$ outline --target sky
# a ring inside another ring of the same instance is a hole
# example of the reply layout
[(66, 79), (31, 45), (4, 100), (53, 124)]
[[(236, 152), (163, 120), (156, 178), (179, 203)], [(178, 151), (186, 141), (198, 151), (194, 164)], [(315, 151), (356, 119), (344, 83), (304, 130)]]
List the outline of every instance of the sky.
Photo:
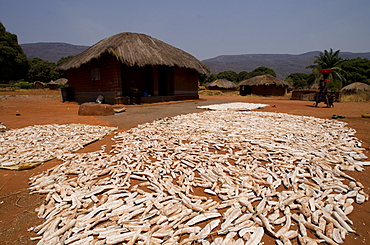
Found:
[(183, 50), (202, 60), (222, 55), (257, 54), (300, 54), (312, 51), (337, 50), (344, 52), (370, 52), (370, 0), (204, 0), (57, 0), (0, 0), (0, 21), (5, 27), (7, 31), (17, 35), (19, 44), (43, 42), (62, 42), (77, 45), (85, 45), (90, 46), (105, 38), (121, 32), (132, 32), (146, 34)]

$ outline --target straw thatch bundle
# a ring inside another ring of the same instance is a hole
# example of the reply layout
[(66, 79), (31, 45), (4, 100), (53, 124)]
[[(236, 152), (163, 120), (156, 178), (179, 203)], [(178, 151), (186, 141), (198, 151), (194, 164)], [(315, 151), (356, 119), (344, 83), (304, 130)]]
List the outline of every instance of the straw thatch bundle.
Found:
[(370, 85), (363, 83), (359, 82), (355, 82), (355, 83), (350, 84), (342, 88), (341, 91), (346, 94), (355, 94), (365, 92), (370, 92)]
[(64, 78), (60, 78), (54, 81), (52, 81), (48, 83), (49, 89), (53, 90), (57, 90), (58, 88), (58, 86), (67, 86), (68, 82), (68, 79)]
[(205, 65), (194, 57), (188, 53), (168, 44), (144, 34), (124, 32), (111, 36), (100, 41), (80, 54), (68, 60), (56, 68), (59, 70), (64, 71), (69, 69), (78, 68), (82, 65), (88, 63), (93, 59), (97, 59), (107, 53), (114, 56), (124, 64), (128, 66), (137, 66), (142, 67), (148, 65), (154, 66), (154, 65), (177, 66), (181, 68), (188, 68), (193, 69), (202, 74), (209, 73), (210, 69)]
[(207, 88), (210, 89), (233, 89), (237, 88), (237, 85), (234, 83), (226, 79), (218, 79), (214, 81), (206, 84)]
[(48, 84), (51, 85), (49, 84), (53, 84), (57, 85), (60, 84), (64, 85), (68, 83), (68, 79), (66, 78), (60, 78), (54, 81), (49, 82)]
[(239, 82), (239, 86), (243, 85), (252, 86), (262, 86), (267, 85), (265, 86), (273, 85), (280, 86), (291, 87), (291, 85), (290, 83), (280, 79), (268, 74), (264, 75), (262, 75), (256, 76), (252, 78), (245, 80), (240, 83)]

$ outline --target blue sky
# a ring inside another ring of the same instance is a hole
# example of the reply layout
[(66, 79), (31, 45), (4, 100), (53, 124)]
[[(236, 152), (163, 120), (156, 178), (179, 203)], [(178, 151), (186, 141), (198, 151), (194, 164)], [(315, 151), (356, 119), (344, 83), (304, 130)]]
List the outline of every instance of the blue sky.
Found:
[(320, 51), (331, 49), (352, 52), (370, 52), (370, 0), (236, 0), (232, 1), (206, 0), (107, 0), (103, 1), (89, 0), (0, 0), (0, 20), (9, 32), (17, 35), (19, 44), (39, 42), (63, 42), (78, 45), (92, 45), (105, 38), (121, 32), (132, 32), (143, 33), (182, 49), (201, 60), (215, 57), (219, 55), (244, 54), (297, 54), (313, 51)]

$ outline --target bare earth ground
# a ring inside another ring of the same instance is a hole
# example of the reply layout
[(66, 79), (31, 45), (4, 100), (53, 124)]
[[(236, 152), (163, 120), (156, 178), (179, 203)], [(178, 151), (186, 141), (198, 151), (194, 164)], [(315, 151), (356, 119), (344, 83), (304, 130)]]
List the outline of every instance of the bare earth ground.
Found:
[[(74, 103), (62, 103), (59, 91), (39, 90), (21, 92), (0, 92), (0, 121), (12, 129), (41, 124), (58, 124), (81, 123), (93, 125), (114, 126), (123, 131), (142, 123), (149, 122), (159, 118), (169, 117), (186, 113), (203, 112), (196, 106), (236, 101), (242, 102), (270, 104), (263, 111), (288, 113), (298, 115), (312, 116), (329, 119), (333, 114), (344, 115), (346, 119), (337, 119), (345, 122), (357, 131), (356, 137), (361, 140), (367, 156), (370, 157), (370, 118), (360, 118), (363, 113), (370, 113), (370, 103), (350, 102), (335, 103), (335, 108), (325, 108), (323, 103), (319, 108), (312, 107), (314, 102), (289, 100), (285, 98), (271, 97), (212, 96), (201, 95), (201, 100), (180, 102), (159, 103), (150, 105), (128, 106), (125, 112), (112, 116), (78, 116), (79, 105)], [(60, 163), (58, 160), (52, 160), (31, 170), (15, 171), (0, 170), (0, 244), (37, 244), (36, 240), (31, 242), (30, 237), (36, 237), (35, 233), (26, 230), (42, 222), (36, 215), (35, 210), (42, 202), (45, 196), (37, 195), (30, 195), (28, 189), (28, 178)], [(354, 223), (356, 234), (351, 234), (346, 237), (345, 244), (370, 244), (370, 201), (360, 205), (355, 205), (355, 210), (349, 217)], [(370, 193), (370, 168), (363, 172), (348, 173), (364, 184), (366, 193)], [(79, 152), (91, 152), (99, 149), (106, 144), (108, 152), (112, 143), (108, 135), (103, 140), (90, 144)], [(266, 244), (275, 244), (270, 240), (266, 239)]]

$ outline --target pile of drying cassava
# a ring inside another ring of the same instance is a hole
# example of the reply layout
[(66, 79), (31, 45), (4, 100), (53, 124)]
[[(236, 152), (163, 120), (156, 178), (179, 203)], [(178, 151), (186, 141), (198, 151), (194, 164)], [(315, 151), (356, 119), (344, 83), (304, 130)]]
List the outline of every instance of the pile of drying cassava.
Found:
[(268, 106), (267, 104), (248, 103), (240, 102), (231, 102), (233, 103), (215, 104), (203, 106), (199, 106), (196, 108), (203, 109), (211, 110), (226, 111), (231, 111), (229, 110), (236, 111), (247, 111), (255, 109), (262, 108)]
[(114, 130), (115, 128), (108, 127), (84, 125), (80, 124), (60, 125), (55, 124), (53, 125), (36, 125), (18, 129), (10, 130), (0, 134), (0, 168), (17, 170), (31, 168), (65, 153), (77, 151), (87, 144), (100, 139)]
[(336, 121), (284, 114), (259, 112), (208, 111), (201, 113), (184, 115), (158, 120), (115, 135), (113, 149), (108, 153), (101, 151), (90, 153), (63, 155), (64, 163), (30, 180), (32, 193), (47, 194), (45, 202), (37, 210), (39, 217), (45, 219), (43, 224), (30, 228), (38, 235), (32, 239), (39, 239), (39, 244), (246, 244), (259, 244), (265, 233), (274, 238), (278, 244), (289, 244), (296, 239), (303, 244), (314, 244), (324, 242), (331, 244), (341, 244), (349, 232), (354, 232), (351, 221), (348, 217), (352, 210), (354, 202), (361, 203), (368, 200), (362, 185), (343, 171), (348, 170), (363, 171), (365, 156), (359, 142), (354, 136), (355, 131)]

